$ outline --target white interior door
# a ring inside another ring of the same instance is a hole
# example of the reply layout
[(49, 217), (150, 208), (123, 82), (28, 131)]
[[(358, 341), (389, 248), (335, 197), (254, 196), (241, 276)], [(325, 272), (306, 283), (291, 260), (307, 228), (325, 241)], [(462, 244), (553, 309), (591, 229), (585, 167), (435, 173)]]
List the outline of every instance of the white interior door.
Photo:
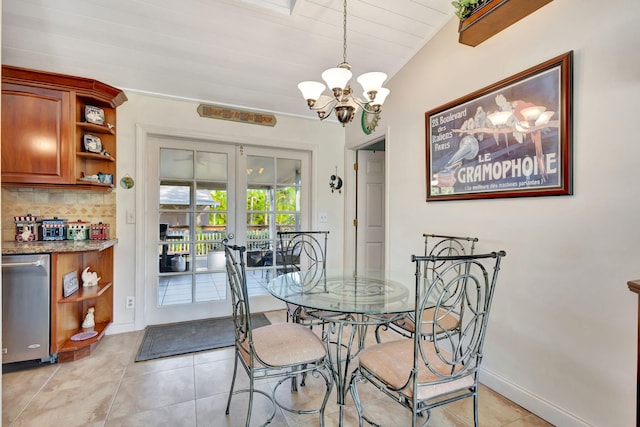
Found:
[(357, 155), (358, 168), (357, 211), (358, 224), (357, 233), (357, 272), (372, 271), (384, 271), (385, 262), (385, 151), (358, 150)]

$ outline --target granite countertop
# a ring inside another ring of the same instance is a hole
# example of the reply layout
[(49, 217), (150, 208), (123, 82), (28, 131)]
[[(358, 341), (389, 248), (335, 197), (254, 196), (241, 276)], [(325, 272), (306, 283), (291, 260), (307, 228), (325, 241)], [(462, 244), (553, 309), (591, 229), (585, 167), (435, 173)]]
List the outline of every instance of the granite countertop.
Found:
[(106, 240), (85, 240), (39, 241), (23, 243), (12, 241), (2, 241), (2, 255), (18, 254), (74, 252), (101, 250), (111, 247), (117, 243), (117, 239), (110, 239)]

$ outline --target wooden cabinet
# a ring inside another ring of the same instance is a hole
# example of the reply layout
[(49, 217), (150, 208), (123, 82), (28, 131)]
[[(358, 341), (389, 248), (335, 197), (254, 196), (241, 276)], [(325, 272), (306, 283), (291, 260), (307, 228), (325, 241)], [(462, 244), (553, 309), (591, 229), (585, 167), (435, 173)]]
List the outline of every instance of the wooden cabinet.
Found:
[[(66, 362), (76, 360), (88, 356), (98, 342), (103, 336), (107, 327), (113, 319), (113, 241), (108, 241), (94, 244), (103, 246), (97, 249), (72, 252), (60, 252), (52, 253), (52, 265), (51, 278), (52, 282), (51, 307), (51, 354), (58, 354), (58, 362)], [(94, 308), (95, 325), (93, 329), (98, 335), (85, 340), (75, 341), (70, 338), (84, 330), (81, 326), (90, 306)], [(77, 271), (80, 287), (78, 291), (67, 297), (63, 297), (63, 278), (66, 273)], [(100, 279), (97, 286), (87, 287), (82, 287), (81, 273), (87, 266), (91, 272), (96, 272)]]
[(20, 183), (32, 182), (58, 184), (68, 184), (72, 182), (71, 171), (74, 152), (72, 148), (71, 109), (70, 93), (66, 91), (6, 83), (2, 87), (2, 180)]
[[(127, 100), (122, 91), (95, 80), (8, 66), (2, 66), (2, 184), (43, 187), (75, 186), (73, 188), (110, 189), (116, 181), (116, 108)], [(84, 109), (88, 105), (102, 109), (104, 113), (104, 124), (87, 123)], [(96, 153), (85, 150), (83, 137), (87, 134), (100, 138), (104, 153)], [(100, 173), (112, 175), (112, 183), (88, 181), (87, 177)]]

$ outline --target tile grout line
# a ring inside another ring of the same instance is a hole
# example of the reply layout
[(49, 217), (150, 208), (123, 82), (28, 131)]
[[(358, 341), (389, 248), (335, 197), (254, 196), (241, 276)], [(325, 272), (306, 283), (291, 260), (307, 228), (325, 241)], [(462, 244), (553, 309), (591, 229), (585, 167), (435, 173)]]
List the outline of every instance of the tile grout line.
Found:
[[(31, 397), (16, 416), (14, 420), (10, 423), (10, 427), (14, 426), (15, 424), (40, 392), (44, 389), (46, 385), (50, 382), (53, 377), (58, 371), (61, 366), (57, 365), (51, 374), (47, 379), (38, 389)], [(1, 420), (0, 423), (1, 426)]]

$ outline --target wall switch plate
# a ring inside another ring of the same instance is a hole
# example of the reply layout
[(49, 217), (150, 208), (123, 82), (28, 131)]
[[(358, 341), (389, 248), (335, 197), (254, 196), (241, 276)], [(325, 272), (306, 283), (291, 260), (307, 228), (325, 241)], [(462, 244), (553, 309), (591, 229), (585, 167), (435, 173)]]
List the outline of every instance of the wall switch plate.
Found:
[(129, 224), (134, 224), (135, 222), (135, 212), (131, 210), (127, 210), (126, 213), (126, 222)]

